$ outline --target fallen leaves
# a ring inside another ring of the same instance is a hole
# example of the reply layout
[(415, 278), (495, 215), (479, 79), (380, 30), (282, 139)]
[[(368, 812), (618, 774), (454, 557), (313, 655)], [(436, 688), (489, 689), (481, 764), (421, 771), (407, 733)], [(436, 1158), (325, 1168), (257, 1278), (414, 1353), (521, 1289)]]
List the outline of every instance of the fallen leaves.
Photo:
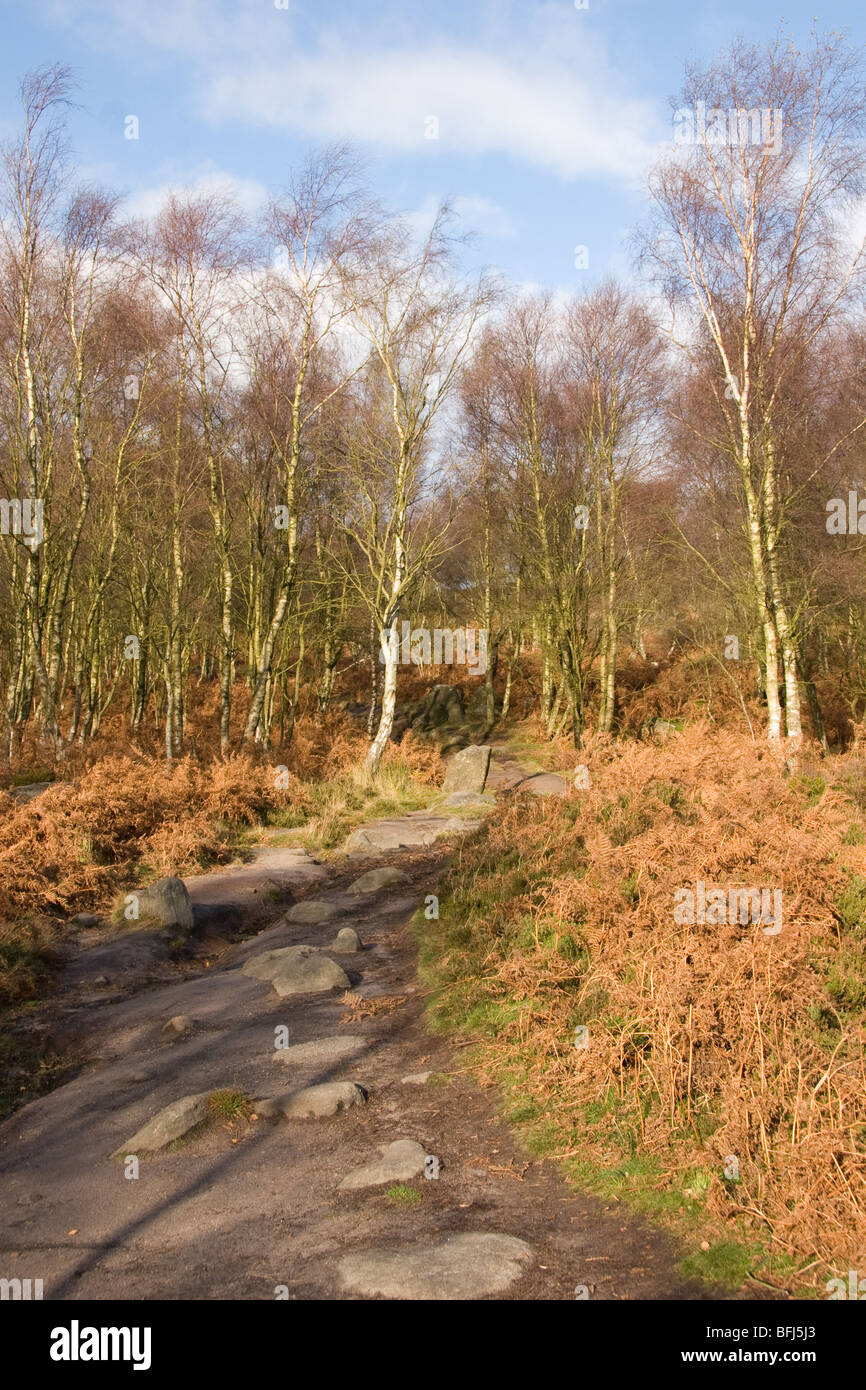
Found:
[(341, 1022), (355, 1021), (367, 1017), (373, 1017), (392, 1012), (406, 1002), (407, 995), (374, 996), (367, 998), (347, 990), (340, 998), (340, 1002), (347, 1011)]

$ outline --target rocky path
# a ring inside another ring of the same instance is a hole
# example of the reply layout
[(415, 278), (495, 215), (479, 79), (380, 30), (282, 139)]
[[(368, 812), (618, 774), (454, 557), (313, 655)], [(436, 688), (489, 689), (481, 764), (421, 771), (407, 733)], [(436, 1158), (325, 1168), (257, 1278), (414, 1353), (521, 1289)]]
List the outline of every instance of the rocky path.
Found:
[[(69, 962), (57, 1011), (70, 1038), (86, 1041), (86, 1057), (75, 1079), (18, 1110), (0, 1129), (0, 1276), (43, 1280), (45, 1299), (464, 1299), (632, 1299), (712, 1297), (712, 1291), (678, 1279), (672, 1245), (618, 1208), (568, 1190), (550, 1163), (528, 1159), (496, 1112), (495, 1098), (479, 1091), (463, 1073), (460, 1047), (425, 1032), (410, 918), (435, 887), (449, 853), (449, 836), (474, 824), (456, 793), (450, 809), (408, 816), (356, 834), (347, 855), (327, 865), (302, 852), (263, 848), (252, 863), (186, 881), (197, 919), (198, 955), (181, 968), (159, 957), (154, 933), (107, 937)], [(528, 776), (504, 751), (495, 751), (490, 784), (505, 789)], [(561, 779), (541, 781), (539, 795), (564, 791)]]

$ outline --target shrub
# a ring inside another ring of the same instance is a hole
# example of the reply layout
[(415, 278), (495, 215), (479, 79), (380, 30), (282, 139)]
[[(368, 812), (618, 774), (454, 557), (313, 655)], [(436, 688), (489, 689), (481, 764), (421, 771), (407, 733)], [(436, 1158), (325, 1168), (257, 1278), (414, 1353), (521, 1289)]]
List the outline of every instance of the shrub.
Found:
[[(662, 1172), (661, 1188), (680, 1192), (683, 1172), (699, 1167), (714, 1176), (699, 1200), (719, 1220), (746, 1214), (772, 1236), (772, 1247), (808, 1266), (819, 1283), (824, 1262), (844, 1268), (866, 1239), (866, 950), (866, 878), (861, 877), (863, 818), (828, 776), (821, 790), (786, 779), (768, 746), (705, 724), (690, 726), (668, 744), (591, 742), (581, 755), (590, 765), (591, 787), (547, 802), (518, 797), (499, 806), (477, 838), (464, 846), (440, 892), (440, 921), (423, 923), (422, 960), (431, 983), (442, 987), (432, 1006), (435, 1020), (469, 1030), (483, 1016), (497, 1016), (497, 1029), (480, 1028), (482, 1076), (492, 1081), (511, 1074), (516, 1095), (558, 1124), (557, 1145), (607, 1171), (638, 1147)], [(757, 925), (678, 924), (673, 917), (676, 891), (700, 879), (709, 885), (771, 887), (783, 890), (783, 931), (770, 937)], [(726, 1156), (738, 1156), (739, 1182), (724, 1181)], [(589, 1029), (589, 1047), (575, 1047), (572, 1035), (580, 1023)]]

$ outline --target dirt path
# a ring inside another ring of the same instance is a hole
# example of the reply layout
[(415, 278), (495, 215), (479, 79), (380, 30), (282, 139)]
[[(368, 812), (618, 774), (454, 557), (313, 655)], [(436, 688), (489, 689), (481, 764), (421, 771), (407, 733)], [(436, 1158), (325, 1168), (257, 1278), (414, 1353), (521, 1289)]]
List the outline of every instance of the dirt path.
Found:
[[(187, 881), (200, 931), (200, 956), (179, 970), (144, 945), (107, 939), (69, 962), (58, 1013), (70, 1038), (87, 1038), (87, 1060), (73, 1080), (17, 1111), (0, 1129), (0, 1276), (43, 1279), (45, 1299), (342, 1299), (359, 1297), (573, 1299), (578, 1285), (599, 1299), (713, 1298), (707, 1286), (684, 1283), (675, 1273), (676, 1253), (666, 1238), (618, 1209), (568, 1190), (550, 1163), (528, 1159), (495, 1111), (495, 1102), (461, 1074), (461, 1048), (425, 1032), (410, 917), (434, 889), (449, 853), (446, 841), (374, 854), (354, 854), (325, 866), (303, 852), (264, 848), (249, 865)], [(154, 1153), (140, 1152), (137, 1178), (124, 1158), (130, 1138), (165, 1106), (219, 1089), (235, 1090), (262, 1102), (250, 1118), (222, 1119)], [(320, 948), (346, 972), (350, 989), (279, 997), (270, 979), (257, 977), (264, 953), (298, 945)], [(323, 1084), (308, 1103), (325, 1111), (341, 1096), (344, 1108), (320, 1118), (283, 1118), (280, 1098)], [(347, 891), (359, 875), (384, 867), (399, 870), (404, 880), (367, 893)], [(287, 903), (324, 902), (318, 923), (283, 920)], [(506, 787), (523, 774), (506, 752), (497, 751), (493, 782)], [(336, 953), (329, 947), (342, 927), (353, 927), (364, 945), (360, 953)], [(165, 1034), (166, 1023), (180, 1015), (189, 1031)], [(253, 923), (264, 929), (232, 943), (232, 935)], [(385, 1169), (369, 1172), (385, 1151)], [(407, 825), (417, 840), (418, 816)]]

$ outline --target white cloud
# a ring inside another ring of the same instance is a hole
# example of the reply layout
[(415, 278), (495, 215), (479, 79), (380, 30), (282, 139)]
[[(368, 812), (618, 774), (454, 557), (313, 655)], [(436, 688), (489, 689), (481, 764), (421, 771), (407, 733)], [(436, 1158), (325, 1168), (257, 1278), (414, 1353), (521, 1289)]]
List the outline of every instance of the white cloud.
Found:
[[(512, 24), (498, 28), (494, 45), (486, 35), (474, 41), (441, 40), (434, 32), (422, 43), (401, 21), (400, 10), (383, 5), (351, 34), (327, 28), (327, 18), (313, 28), (310, 15), (277, 10), (263, 0), (234, 0), (228, 8), (213, 0), (150, 0), (147, 5), (129, 4), (127, 0), (77, 0), (75, 28), (96, 45), (169, 54), (189, 64), (194, 105), (201, 116), (213, 122), (245, 122), (311, 139), (367, 142), (390, 151), (511, 157), (565, 177), (609, 177), (630, 183), (640, 178), (659, 141), (670, 134), (657, 105), (634, 96), (607, 56), (603, 44), (569, 5), (518, 6)], [(439, 140), (425, 140), (425, 120), (433, 114), (439, 121)], [(70, 23), (69, 13), (54, 0), (48, 8), (55, 22)]]
[[(475, 234), (487, 238), (504, 240), (516, 237), (517, 232), (511, 217), (501, 205), (481, 195), (460, 195), (448, 199), (456, 221), (455, 231)], [(422, 240), (429, 234), (440, 206), (440, 200), (431, 195), (417, 208), (405, 214), (404, 219), (417, 240)]]
[(470, 155), (504, 154), (554, 171), (564, 177), (611, 175), (629, 181), (639, 176), (654, 152), (655, 113), (647, 103), (610, 94), (611, 74), (602, 74), (596, 83), (547, 62), (521, 68), (501, 57), (455, 49), (346, 53), (334, 45), (329, 53), (294, 61), (289, 72), (282, 64), (228, 65), (215, 74), (200, 96), (203, 115), (215, 121), (238, 116), (264, 126), (301, 132), (319, 138), (367, 141), (396, 151), (425, 153), (425, 122), (430, 114), (439, 119), (437, 151)]
[(157, 215), (171, 193), (189, 193), (196, 194), (221, 193), (233, 198), (241, 210), (254, 215), (263, 205), (268, 195), (264, 186), (256, 180), (242, 179), (204, 164), (190, 171), (187, 176), (172, 177), (159, 185), (134, 191), (125, 199), (124, 210), (129, 217), (149, 219)]
[(517, 235), (517, 230), (511, 217), (501, 205), (485, 197), (476, 195), (461, 195), (451, 201), (454, 211), (466, 230), (490, 239), (514, 239)]

